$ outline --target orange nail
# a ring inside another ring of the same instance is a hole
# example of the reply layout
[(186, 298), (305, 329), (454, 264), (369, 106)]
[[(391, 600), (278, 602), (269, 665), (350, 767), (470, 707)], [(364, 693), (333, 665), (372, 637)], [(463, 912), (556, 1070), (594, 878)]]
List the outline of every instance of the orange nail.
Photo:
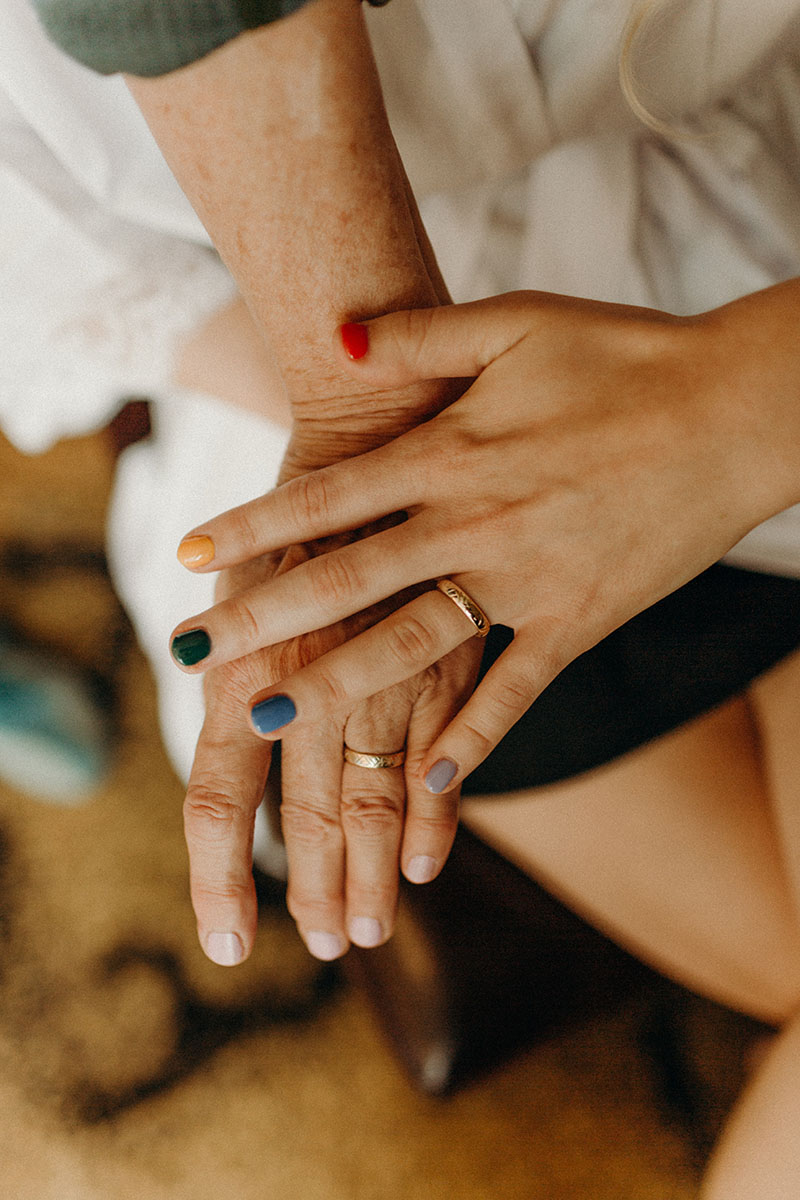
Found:
[(215, 556), (215, 545), (210, 537), (204, 535), (200, 536), (191, 536), (184, 539), (180, 544), (177, 551), (177, 556), (182, 565), (188, 568), (195, 568), (204, 566), (212, 562)]

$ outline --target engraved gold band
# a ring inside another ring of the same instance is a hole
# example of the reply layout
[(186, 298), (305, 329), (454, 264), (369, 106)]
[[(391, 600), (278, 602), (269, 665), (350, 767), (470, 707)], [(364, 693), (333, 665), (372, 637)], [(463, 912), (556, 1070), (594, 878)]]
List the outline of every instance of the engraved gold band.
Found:
[(446, 579), (437, 580), (436, 587), (446, 596), (454, 602), (475, 626), (475, 636), (485, 638), (488, 634), (491, 623), (487, 615), (477, 603), (462, 589), (450, 580)]
[(344, 761), (357, 766), (372, 769), (394, 768), (403, 765), (405, 758), (405, 749), (388, 754), (378, 754), (356, 751), (345, 745), (343, 749), (343, 755)]

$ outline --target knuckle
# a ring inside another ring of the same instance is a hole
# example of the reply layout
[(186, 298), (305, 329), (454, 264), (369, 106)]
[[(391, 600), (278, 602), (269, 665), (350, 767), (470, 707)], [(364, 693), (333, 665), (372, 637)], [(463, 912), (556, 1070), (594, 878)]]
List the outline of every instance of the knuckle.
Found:
[(363, 584), (354, 565), (342, 554), (332, 552), (317, 559), (312, 576), (315, 601), (322, 605), (341, 604), (363, 590)]
[(401, 806), (398, 801), (385, 794), (356, 791), (343, 794), (341, 807), (343, 823), (347, 826), (348, 832), (358, 837), (381, 840), (389, 834), (396, 835), (401, 822)]
[(431, 317), (428, 310), (417, 310), (411, 309), (405, 311), (401, 322), (395, 330), (396, 348), (409, 370), (418, 373), (425, 360), (425, 350), (429, 334)]
[(432, 631), (418, 619), (413, 617), (407, 617), (395, 622), (387, 632), (386, 651), (402, 667), (416, 667), (421, 664), (425, 664), (436, 657), (435, 637)]
[(385, 931), (388, 935), (386, 927), (393, 924), (397, 906), (397, 889), (395, 884), (382, 884), (365, 880), (356, 880), (348, 879), (347, 894), (347, 905), (351, 913), (367, 912), (381, 915)]
[(532, 689), (529, 681), (520, 675), (506, 677), (495, 684), (491, 694), (491, 702), (499, 717), (518, 716), (528, 708), (533, 700)]
[(326, 711), (340, 708), (348, 698), (346, 687), (341, 679), (333, 672), (321, 666), (315, 673), (315, 686), (319, 692), (319, 696)]
[(239, 551), (248, 558), (258, 553), (260, 549), (261, 539), (254, 522), (250, 505), (243, 505), (230, 511), (227, 518), (230, 522), (234, 541)]
[(466, 717), (462, 719), (462, 726), (464, 730), (471, 739), (483, 759), (494, 747), (496, 741), (482, 726), (481, 722), (474, 717)]
[(414, 823), (417, 829), (422, 836), (440, 837), (444, 834), (451, 836), (457, 823), (459, 807), (459, 797), (446, 794), (438, 798), (440, 802), (435, 809), (414, 812)]
[(295, 880), (289, 880), (286, 896), (286, 907), (291, 917), (302, 927), (324, 929), (330, 926), (332, 918), (336, 921), (337, 898), (332, 895), (327, 897), (312, 891), (306, 884), (300, 884)]
[(226, 840), (242, 816), (242, 810), (224, 791), (205, 784), (192, 786), (188, 789), (184, 802), (183, 810), (185, 826), (189, 837), (217, 842)]
[(313, 526), (327, 523), (332, 514), (332, 490), (330, 481), (323, 470), (306, 474), (295, 480), (293, 485), (296, 494), (292, 498), (293, 505), (300, 517)]
[(341, 847), (343, 839), (340, 821), (333, 815), (301, 802), (284, 799), (281, 808), (281, 821), (284, 837), (288, 844), (293, 845), (302, 852)]
[(231, 880), (223, 882), (217, 882), (206, 879), (199, 880), (193, 879), (191, 889), (192, 897), (194, 904), (213, 905), (233, 903), (237, 905), (249, 899), (252, 889), (252, 880)]
[(260, 623), (249, 599), (244, 594), (227, 601), (226, 623), (232, 624), (242, 638), (250, 644), (260, 645), (262, 637)]

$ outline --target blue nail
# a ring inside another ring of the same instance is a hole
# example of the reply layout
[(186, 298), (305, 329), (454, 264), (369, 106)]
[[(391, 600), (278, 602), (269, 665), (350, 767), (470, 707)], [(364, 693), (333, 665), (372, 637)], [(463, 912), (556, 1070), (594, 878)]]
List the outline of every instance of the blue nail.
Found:
[(296, 708), (290, 696), (279, 694), (270, 697), (254, 706), (251, 710), (251, 720), (254, 727), (259, 733), (266, 734), (290, 723), (296, 717)]
[(444, 792), (458, 771), (457, 764), (450, 759), (444, 758), (437, 761), (429, 770), (425, 778), (425, 785), (428, 790), (436, 794)]

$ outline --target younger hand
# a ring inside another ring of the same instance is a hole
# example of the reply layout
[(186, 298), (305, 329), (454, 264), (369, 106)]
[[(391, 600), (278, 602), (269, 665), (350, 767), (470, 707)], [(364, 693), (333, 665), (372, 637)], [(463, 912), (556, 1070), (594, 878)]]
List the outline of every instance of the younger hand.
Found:
[[(515, 638), (473, 695), (421, 759), (418, 769), (432, 791), (455, 786), (479, 764), (555, 675), (609, 632), (710, 565), (757, 523), (792, 501), (785, 462), (752, 402), (753, 377), (722, 312), (684, 320), (653, 311), (532, 293), (518, 293), (468, 305), (392, 314), (360, 326), (363, 354), (349, 368), (376, 391), (431, 378), (479, 376), (471, 388), (440, 415), (377, 450), (305, 476), (192, 532), (213, 540), (212, 569), (243, 561), (254, 554), (363, 525), (385, 515), (406, 510), (410, 519), (328, 553), (181, 624), (176, 633), (200, 627), (211, 636), (209, 666), (340, 620), (414, 584), (448, 576), (476, 600), (493, 620), (514, 628)], [(475, 632), (456, 604), (431, 587), (381, 622), (253, 697), (258, 712), (275, 695), (289, 697), (296, 716), (269, 737), (321, 722), (337, 705), (354, 703), (438, 661)]]

